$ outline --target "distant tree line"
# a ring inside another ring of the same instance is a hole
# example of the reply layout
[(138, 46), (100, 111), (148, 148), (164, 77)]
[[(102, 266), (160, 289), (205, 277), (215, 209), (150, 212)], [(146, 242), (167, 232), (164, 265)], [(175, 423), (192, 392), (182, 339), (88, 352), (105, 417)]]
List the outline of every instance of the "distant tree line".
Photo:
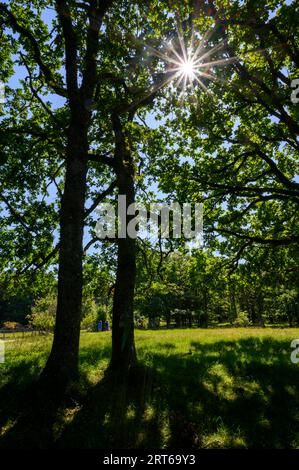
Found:
[[(215, 326), (260, 326), (273, 325), (294, 327), (299, 325), (299, 309), (298, 268), (291, 255), (289, 248), (284, 247), (268, 249), (257, 248), (250, 256), (237, 266), (206, 248), (189, 252), (179, 249), (173, 251), (161, 262), (160, 253), (149, 245), (138, 243), (136, 297), (134, 314), (135, 328), (199, 327), (203, 328)], [(17, 294), (8, 289), (0, 304), (1, 322), (9, 320), (51, 331), (54, 330), (57, 296), (54, 274), (42, 277), (48, 280), (48, 288), (44, 282), (42, 291), (25, 284)], [(83, 304), (81, 322), (81, 329), (95, 331), (99, 320), (112, 320), (112, 304), (115, 274), (111, 268), (115, 260), (115, 256), (111, 251), (107, 257), (90, 256), (84, 264)], [(102, 281), (100, 291), (98, 281), (100, 277)]]

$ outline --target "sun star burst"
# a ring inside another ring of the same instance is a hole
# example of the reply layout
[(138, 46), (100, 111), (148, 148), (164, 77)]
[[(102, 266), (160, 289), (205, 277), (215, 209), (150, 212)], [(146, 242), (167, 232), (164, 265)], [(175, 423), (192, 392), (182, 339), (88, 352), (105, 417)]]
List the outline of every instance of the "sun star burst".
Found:
[(187, 78), (192, 80), (194, 78), (196, 70), (192, 59), (187, 59), (187, 61), (183, 61), (180, 67), (181, 69), (181, 73), (185, 75)]
[(211, 38), (213, 34), (213, 30), (208, 31), (201, 36), (193, 31), (191, 39), (187, 46), (181, 26), (177, 24), (177, 35), (167, 41), (162, 41), (160, 48), (156, 48), (144, 43), (150, 54), (159, 58), (166, 66), (164, 70), (165, 75), (165, 79), (153, 87), (155, 91), (167, 86), (171, 85), (172, 90), (178, 89), (183, 94), (197, 85), (206, 93), (212, 95), (211, 89), (207, 86), (207, 82), (224, 82), (224, 79), (215, 74), (215, 69), (224, 66), (235, 63), (239, 57), (227, 57), (225, 50), (225, 40), (208, 48), (208, 42)]

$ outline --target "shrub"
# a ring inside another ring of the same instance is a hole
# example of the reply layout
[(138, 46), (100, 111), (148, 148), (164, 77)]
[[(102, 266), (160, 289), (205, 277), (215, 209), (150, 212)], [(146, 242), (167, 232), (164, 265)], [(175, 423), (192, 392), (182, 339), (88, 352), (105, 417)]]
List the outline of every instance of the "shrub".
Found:
[(97, 320), (98, 308), (94, 300), (90, 298), (83, 300), (82, 307), (81, 329), (90, 330), (94, 331)]
[(27, 316), (28, 321), (30, 326), (39, 330), (45, 331), (49, 332), (54, 330), (57, 301), (55, 294), (50, 294), (45, 297), (38, 299), (35, 304), (31, 311), (31, 314)]
[(135, 327), (142, 329), (145, 329), (147, 326), (148, 321), (146, 317), (141, 315), (137, 317), (139, 318), (135, 318), (134, 325), (135, 323)]
[(11, 330), (15, 330), (19, 328), (23, 328), (23, 325), (17, 322), (11, 321), (4, 321), (2, 325), (3, 328)]
[(242, 311), (240, 312), (239, 312), (236, 319), (234, 320), (233, 325), (237, 327), (246, 327), (250, 326), (251, 323), (248, 316), (247, 312)]
[(106, 322), (104, 321), (109, 320), (109, 307), (105, 305), (98, 306), (93, 299), (88, 299), (83, 302), (82, 313), (81, 328), (92, 331), (97, 331), (97, 326), (99, 321)]

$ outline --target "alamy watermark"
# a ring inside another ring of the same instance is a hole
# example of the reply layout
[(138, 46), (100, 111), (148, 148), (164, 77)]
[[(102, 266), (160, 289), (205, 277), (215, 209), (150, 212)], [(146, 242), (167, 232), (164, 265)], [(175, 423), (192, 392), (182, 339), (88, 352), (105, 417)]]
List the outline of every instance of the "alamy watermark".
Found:
[(99, 239), (129, 238), (133, 239), (139, 238), (174, 239), (183, 238), (187, 240), (191, 240), (196, 241), (196, 244), (202, 245), (203, 241), (203, 205), (200, 203), (185, 203), (181, 205), (176, 202), (170, 204), (158, 203), (151, 204), (147, 206), (141, 203), (133, 203), (128, 205), (125, 194), (118, 197), (117, 205), (110, 203), (103, 203), (98, 205), (96, 211), (99, 217), (96, 226), (96, 234)]
[(291, 87), (293, 90), (292, 94), (291, 95), (291, 100), (293, 104), (298, 104), (299, 102), (299, 79), (293, 79), (291, 83)]
[(294, 339), (291, 343), (291, 348), (293, 348), (294, 349), (291, 354), (290, 358), (292, 363), (295, 364), (299, 363), (299, 339)]
[(0, 81), (0, 105), (5, 103), (5, 90), (4, 83)]
[(0, 364), (4, 363), (5, 361), (5, 342), (1, 340), (0, 341)]

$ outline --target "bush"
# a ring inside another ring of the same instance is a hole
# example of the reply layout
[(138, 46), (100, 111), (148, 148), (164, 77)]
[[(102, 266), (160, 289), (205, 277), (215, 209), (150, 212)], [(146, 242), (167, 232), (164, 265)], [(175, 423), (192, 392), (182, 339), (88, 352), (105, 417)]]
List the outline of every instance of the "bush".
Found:
[(247, 312), (242, 311), (240, 312), (239, 312), (236, 319), (234, 320), (233, 325), (237, 327), (247, 327), (251, 325)]
[(100, 321), (104, 322), (109, 320), (109, 307), (102, 305), (98, 306), (93, 299), (89, 299), (83, 302), (82, 314), (81, 327), (82, 329), (86, 329), (92, 331), (97, 331), (97, 326)]
[(27, 316), (28, 321), (30, 326), (36, 329), (49, 332), (54, 331), (57, 302), (56, 296), (54, 294), (50, 294), (45, 297), (38, 299), (35, 304), (31, 311), (31, 314)]
[(4, 321), (2, 325), (3, 328), (11, 330), (15, 330), (19, 328), (23, 328), (23, 325), (17, 322), (11, 321)]
[(109, 307), (108, 307), (105, 305), (100, 305), (102, 306), (98, 307), (97, 320), (97, 322), (100, 321), (104, 322), (108, 320), (109, 320)]
[(93, 331), (95, 327), (97, 320), (97, 312), (98, 308), (94, 300), (90, 298), (83, 300), (82, 307), (81, 329)]
[(135, 319), (134, 323), (136, 328), (145, 329), (146, 329), (148, 321), (146, 317), (141, 315), (137, 317), (139, 318), (135, 318)]

